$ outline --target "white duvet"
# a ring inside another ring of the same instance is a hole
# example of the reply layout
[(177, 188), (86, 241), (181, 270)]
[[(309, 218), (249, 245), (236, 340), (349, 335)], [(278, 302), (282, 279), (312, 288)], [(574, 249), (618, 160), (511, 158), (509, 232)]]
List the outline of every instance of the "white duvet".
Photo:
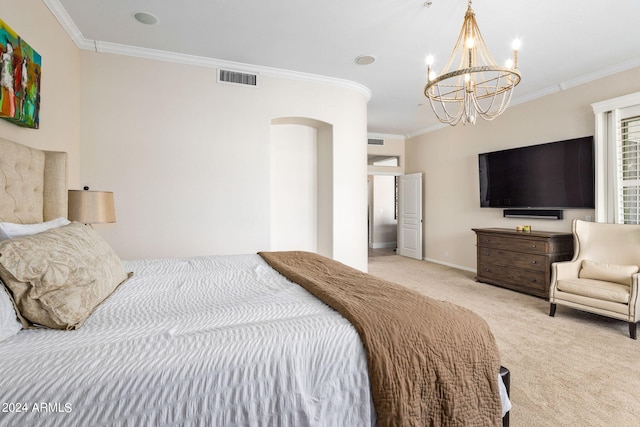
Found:
[(365, 354), (358, 335), (348, 321), (297, 285), (289, 282), (268, 266), (258, 254), (125, 262), (126, 269), (135, 273), (92, 314), (82, 327), (75, 331), (25, 330), (0, 345), (0, 426), (159, 426), (163, 425), (226, 426), (370, 426), (375, 418), (370, 396)]

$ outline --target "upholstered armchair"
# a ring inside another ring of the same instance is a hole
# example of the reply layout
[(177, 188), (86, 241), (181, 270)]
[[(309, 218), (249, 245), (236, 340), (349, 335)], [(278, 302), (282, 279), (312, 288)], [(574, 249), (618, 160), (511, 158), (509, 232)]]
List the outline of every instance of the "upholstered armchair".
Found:
[(627, 321), (631, 338), (636, 340), (636, 326), (640, 318), (640, 306), (638, 289), (640, 258), (640, 225), (597, 223), (575, 220), (572, 224), (572, 232), (574, 236), (574, 258), (570, 261), (553, 263), (550, 290), (550, 316), (554, 316), (557, 304), (609, 317)]

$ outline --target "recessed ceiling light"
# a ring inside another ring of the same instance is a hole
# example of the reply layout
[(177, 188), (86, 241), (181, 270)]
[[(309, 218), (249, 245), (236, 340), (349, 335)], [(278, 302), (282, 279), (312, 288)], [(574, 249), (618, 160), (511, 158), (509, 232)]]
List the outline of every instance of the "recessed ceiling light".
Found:
[(376, 61), (375, 57), (371, 55), (361, 55), (355, 58), (355, 62), (360, 65), (367, 65), (371, 64)]
[(134, 12), (133, 17), (139, 22), (148, 25), (153, 25), (157, 23), (159, 21), (157, 17), (151, 13), (145, 12), (139, 11), (141, 12)]

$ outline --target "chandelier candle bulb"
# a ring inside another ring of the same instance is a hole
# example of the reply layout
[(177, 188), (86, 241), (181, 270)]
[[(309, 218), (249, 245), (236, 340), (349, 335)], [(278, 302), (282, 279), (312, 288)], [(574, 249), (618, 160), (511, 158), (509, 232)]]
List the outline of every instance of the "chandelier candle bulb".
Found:
[(427, 69), (427, 81), (430, 81), (435, 79), (436, 75), (432, 72), (431, 67), (433, 64), (434, 59), (433, 56), (429, 55), (426, 59)]
[(512, 44), (513, 53), (514, 57), (513, 62), (513, 68), (516, 69), (517, 67), (518, 56), (518, 52), (521, 46), (521, 42), (520, 39), (515, 39)]
[(521, 47), (521, 40), (519, 39), (515, 39), (512, 44), (512, 48), (514, 51), (518, 51)]
[(475, 41), (473, 37), (469, 37), (466, 42), (466, 45), (468, 49), (472, 49), (474, 47)]

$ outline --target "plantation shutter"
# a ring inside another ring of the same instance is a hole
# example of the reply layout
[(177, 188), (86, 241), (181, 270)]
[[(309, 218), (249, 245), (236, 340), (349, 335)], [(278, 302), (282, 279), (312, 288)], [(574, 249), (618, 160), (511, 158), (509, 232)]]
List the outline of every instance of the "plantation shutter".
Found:
[(623, 118), (619, 121), (618, 164), (618, 222), (628, 224), (640, 224), (640, 115), (632, 117)]

